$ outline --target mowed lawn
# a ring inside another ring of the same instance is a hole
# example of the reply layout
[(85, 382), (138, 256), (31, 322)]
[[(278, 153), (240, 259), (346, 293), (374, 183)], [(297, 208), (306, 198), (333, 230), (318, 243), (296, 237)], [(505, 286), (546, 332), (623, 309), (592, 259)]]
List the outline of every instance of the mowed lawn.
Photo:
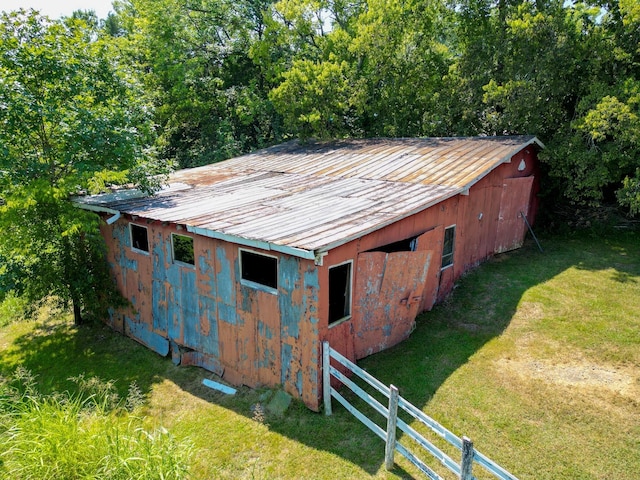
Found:
[[(477, 449), (523, 480), (594, 479), (637, 480), (640, 470), (640, 234), (614, 232), (607, 235), (582, 235), (542, 238), (543, 254), (530, 242), (523, 249), (498, 256), (462, 278), (448, 301), (419, 317), (416, 330), (408, 340), (390, 350), (359, 361), (360, 366), (387, 384), (394, 383), (405, 397), (457, 435), (471, 437)], [(408, 462), (396, 454), (396, 467), (388, 473), (384, 468), (384, 443), (334, 401), (334, 414), (330, 417), (309, 411), (296, 401), (282, 417), (265, 410), (271, 391), (243, 388), (233, 397), (203, 387), (201, 381), (212, 376), (202, 369), (178, 366), (102, 325), (72, 327), (69, 315), (44, 310), (37, 321), (14, 323), (0, 328), (0, 374), (7, 376), (21, 364), (34, 374), (43, 393), (76, 388), (67, 378), (81, 374), (114, 381), (122, 396), (135, 381), (147, 398), (141, 411), (150, 425), (164, 425), (177, 439), (186, 439), (193, 445), (191, 479), (362, 479), (425, 478)], [(425, 453), (419, 456), (446, 478), (454, 478)], [(477, 466), (473, 473), (479, 478), (493, 478)], [(415, 453), (420, 450), (400, 437)], [(446, 450), (457, 460), (457, 452)]]

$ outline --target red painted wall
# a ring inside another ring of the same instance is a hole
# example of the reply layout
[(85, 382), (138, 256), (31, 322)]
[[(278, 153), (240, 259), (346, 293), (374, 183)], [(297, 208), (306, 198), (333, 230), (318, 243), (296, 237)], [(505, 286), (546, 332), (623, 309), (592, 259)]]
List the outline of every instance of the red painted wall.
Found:
[[(323, 258), (323, 266), (319, 268), (320, 296), (319, 300), (320, 336), (349, 359), (354, 360), (391, 346), (410, 334), (412, 326), (406, 327), (404, 335), (389, 335), (389, 326), (398, 320), (386, 314), (384, 306), (380, 304), (374, 319), (368, 318), (364, 321), (361, 307), (363, 299), (354, 288), (353, 309), (351, 318), (339, 324), (329, 327), (327, 321), (328, 297), (328, 270), (331, 266), (352, 259), (357, 266), (357, 258), (364, 252), (407, 238), (419, 237), (417, 249), (431, 251), (431, 257), (427, 275), (422, 293), (421, 310), (430, 310), (436, 300), (441, 302), (452, 290), (455, 282), (462, 274), (497, 252), (499, 226), (505, 205), (510, 206), (511, 191), (505, 192), (505, 179), (533, 177), (533, 186), (528, 200), (529, 206), (525, 213), (530, 222), (534, 221), (538, 203), (536, 195), (539, 189), (537, 180), (538, 168), (535, 147), (528, 147), (512, 157), (511, 162), (503, 164), (470, 188), (469, 195), (458, 195), (417, 214), (332, 250)], [(456, 225), (456, 233), (453, 265), (441, 270), (442, 248), (444, 229), (452, 225)], [(512, 222), (518, 226), (520, 245), (524, 237), (526, 227), (523, 219), (514, 218)], [(355, 266), (353, 286), (363, 283)], [(410, 291), (397, 297), (402, 300)], [(378, 333), (377, 338), (371, 334), (372, 329)], [(366, 335), (360, 329), (366, 324)]]

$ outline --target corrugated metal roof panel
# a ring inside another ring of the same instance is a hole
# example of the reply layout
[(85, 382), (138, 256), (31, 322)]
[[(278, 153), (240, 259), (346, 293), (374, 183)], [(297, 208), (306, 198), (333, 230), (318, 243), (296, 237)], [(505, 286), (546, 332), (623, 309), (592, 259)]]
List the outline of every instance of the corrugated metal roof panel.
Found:
[(198, 232), (208, 232), (217, 238), (245, 239), (276, 247), (281, 251), (308, 252), (322, 251), (383, 227), (461, 192), (465, 191), (499, 165), (530, 144), (543, 145), (534, 137), (472, 137), (464, 138), (388, 139), (347, 140), (325, 143), (308, 143), (290, 142), (215, 164), (178, 171), (171, 175), (168, 187), (148, 198), (128, 192), (84, 198), (81, 202), (89, 207), (122, 212), (155, 220), (183, 224)]

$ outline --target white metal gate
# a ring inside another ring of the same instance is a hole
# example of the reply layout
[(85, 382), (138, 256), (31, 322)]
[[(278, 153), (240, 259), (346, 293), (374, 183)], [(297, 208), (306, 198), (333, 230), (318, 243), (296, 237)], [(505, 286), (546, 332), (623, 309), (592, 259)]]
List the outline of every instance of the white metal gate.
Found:
[[(396, 440), (396, 432), (398, 428), (406, 435), (462, 480), (474, 480), (472, 472), (474, 462), (480, 465), (500, 480), (518, 480), (516, 477), (473, 448), (473, 443), (467, 437), (459, 438), (399, 395), (397, 388), (392, 385), (388, 387), (330, 347), (329, 342), (323, 342), (323, 389), (325, 415), (332, 415), (331, 398), (334, 398), (373, 432), (385, 441), (385, 465), (388, 470), (393, 468), (395, 451), (401, 454), (432, 480), (443, 480), (439, 475), (403, 445)], [(398, 408), (400, 408), (458, 449), (461, 453), (461, 461), (457, 462), (398, 417)], [(387, 420), (387, 427), (386, 431), (347, 401), (331, 384), (332, 375)], [(336, 368), (330, 365), (331, 359), (346, 367), (356, 375), (388, 399), (388, 406), (383, 405)]]

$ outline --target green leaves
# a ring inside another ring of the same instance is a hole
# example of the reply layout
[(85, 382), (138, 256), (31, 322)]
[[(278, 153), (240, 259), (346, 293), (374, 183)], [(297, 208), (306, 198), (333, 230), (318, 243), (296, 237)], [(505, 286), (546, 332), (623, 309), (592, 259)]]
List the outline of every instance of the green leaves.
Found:
[(271, 92), (270, 97), (278, 111), (284, 116), (285, 124), (290, 131), (294, 132), (303, 138), (313, 137), (320, 138), (334, 138), (344, 136), (348, 131), (349, 99), (352, 92), (349, 84), (348, 73), (349, 65), (345, 62), (334, 62), (328, 61), (317, 63), (307, 60), (297, 60), (289, 71), (283, 74), (283, 82)]
[(134, 168), (145, 156), (141, 146), (151, 138), (146, 137), (151, 131), (143, 125), (150, 120), (143, 105), (136, 103), (134, 87), (115, 65), (99, 42), (92, 42), (84, 22), (74, 19), (53, 22), (35, 14), (22, 12), (3, 16), (0, 26), (0, 106), (0, 144), (5, 145), (5, 154), (0, 159), (0, 167), (11, 184), (26, 184), (35, 179), (45, 179), (53, 186), (69, 188), (69, 194), (85, 189), (94, 172), (108, 170), (118, 171)]
[[(9, 265), (11, 288), (33, 301), (53, 295), (64, 303), (68, 302), (103, 315), (109, 302), (115, 301), (115, 290), (106, 271), (103, 243), (98, 233), (98, 218), (76, 208), (70, 203), (70, 195), (106, 189), (109, 185), (134, 181), (150, 190), (156, 187), (166, 169), (155, 161), (147, 145), (152, 139), (149, 110), (140, 100), (135, 83), (102, 41), (96, 39), (95, 29), (76, 17), (53, 21), (34, 12), (19, 11), (0, 17), (0, 165), (0, 255)], [(0, 276), (0, 284), (5, 283), (6, 276)], [(150, 181), (149, 174), (157, 174)]]

